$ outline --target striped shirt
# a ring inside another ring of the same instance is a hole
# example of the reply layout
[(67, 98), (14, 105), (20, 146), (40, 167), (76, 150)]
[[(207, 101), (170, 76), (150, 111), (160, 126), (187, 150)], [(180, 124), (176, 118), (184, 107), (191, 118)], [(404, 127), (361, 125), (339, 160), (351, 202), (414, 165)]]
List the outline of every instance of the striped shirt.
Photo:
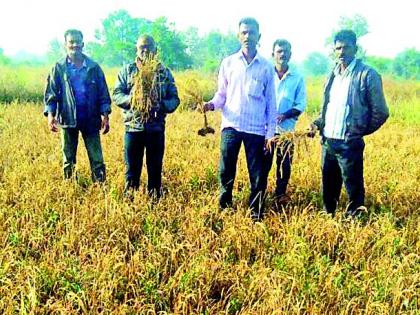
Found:
[(218, 81), (218, 90), (211, 101), (216, 109), (222, 110), (222, 118), (221, 129), (231, 127), (238, 131), (252, 134), (261, 135), (268, 139), (274, 136), (276, 120), (275, 92), (274, 85), (274, 70), (271, 64), (258, 53), (249, 65), (241, 51), (223, 59), (219, 72)]
[(328, 138), (344, 140), (345, 139), (346, 125), (346, 121), (349, 113), (348, 94), (354, 68), (356, 64), (356, 60), (355, 58), (341, 74), (340, 71), (339, 64), (334, 70), (334, 79), (330, 90), (329, 103), (327, 104), (327, 108), (325, 116), (325, 126), (323, 130), (323, 135)]

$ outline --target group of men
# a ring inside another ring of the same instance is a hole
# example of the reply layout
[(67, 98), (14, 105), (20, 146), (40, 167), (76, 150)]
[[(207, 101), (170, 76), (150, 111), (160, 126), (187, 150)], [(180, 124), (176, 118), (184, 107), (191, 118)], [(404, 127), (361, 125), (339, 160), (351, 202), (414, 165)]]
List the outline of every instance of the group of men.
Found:
[[(233, 206), (232, 195), (239, 152), (243, 142), (250, 181), (249, 206), (253, 220), (260, 220), (264, 213), (264, 202), (268, 176), (275, 155), (276, 169), (275, 205), (279, 207), (287, 198), (287, 187), (290, 177), (294, 146), (291, 140), (280, 140), (282, 134), (294, 131), (297, 119), (306, 108), (306, 94), (304, 81), (301, 75), (289, 66), (292, 45), (286, 40), (280, 39), (274, 42), (272, 52), (273, 64), (262, 57), (256, 49), (261, 36), (258, 23), (253, 17), (240, 20), (238, 36), (241, 46), (240, 50), (222, 61), (218, 77), (218, 87), (214, 97), (203, 105), (203, 111), (221, 110), (222, 114), (219, 172), (220, 188), (219, 208), (223, 210)], [(385, 122), (389, 115), (383, 92), (381, 78), (377, 72), (355, 57), (357, 51), (356, 34), (350, 30), (342, 30), (334, 36), (334, 48), (337, 64), (325, 84), (324, 100), (320, 117), (311, 124), (308, 135), (313, 137), (317, 129), (321, 135), (322, 151), (322, 193), (325, 212), (335, 215), (343, 181), (350, 199), (345, 213), (354, 218), (364, 204), (363, 155), (364, 145), (363, 136), (373, 133)], [(51, 131), (58, 132), (57, 123), (61, 127), (64, 175), (67, 179), (73, 176), (79, 131), (84, 139), (90, 162), (93, 181), (105, 181), (105, 169), (99, 135), (101, 129), (103, 134), (108, 132), (111, 100), (102, 70), (95, 62), (82, 53), (83, 45), (83, 34), (77, 30), (70, 30), (65, 33), (66, 57), (55, 65), (48, 78), (45, 96), (45, 111)], [(126, 194), (139, 188), (143, 157), (145, 150), (148, 175), (148, 193), (154, 197), (161, 197), (161, 179), (165, 140), (165, 115), (175, 111), (180, 102), (172, 73), (161, 64), (155, 74), (159, 77), (159, 90), (152, 102), (151, 114), (146, 121), (141, 119), (142, 113), (132, 107), (134, 78), (147, 59), (157, 53), (156, 43), (151, 36), (143, 35), (138, 39), (136, 61), (121, 68), (113, 94), (113, 102), (123, 110), (125, 129), (124, 147), (126, 168)]]

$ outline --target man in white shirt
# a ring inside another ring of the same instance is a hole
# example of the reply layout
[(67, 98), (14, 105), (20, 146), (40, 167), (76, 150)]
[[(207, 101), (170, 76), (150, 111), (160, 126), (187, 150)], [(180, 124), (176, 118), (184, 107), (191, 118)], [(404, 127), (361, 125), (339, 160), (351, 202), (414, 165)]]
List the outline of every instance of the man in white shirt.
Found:
[(220, 209), (224, 209), (232, 206), (232, 193), (236, 170), (236, 166), (241, 144), (244, 143), (251, 188), (249, 203), (253, 220), (262, 219), (265, 184), (263, 169), (264, 145), (270, 145), (273, 140), (275, 128), (275, 107), (274, 72), (270, 63), (257, 52), (257, 46), (260, 36), (258, 22), (253, 18), (243, 18), (239, 23), (239, 32), (238, 37), (241, 44), (241, 50), (223, 60), (219, 71), (218, 84), (218, 89), (213, 98), (209, 102), (204, 104), (204, 111), (217, 110), (222, 110), (221, 139), (221, 153), (219, 171), (221, 190), (219, 202)]
[(356, 36), (352, 30), (343, 30), (334, 35), (334, 48), (337, 59), (337, 66), (331, 74), (325, 86), (323, 107), (320, 117), (311, 124), (312, 131), (319, 130), (322, 137), (322, 192), (325, 212), (335, 215), (343, 182), (349, 197), (349, 203), (346, 210), (346, 215), (353, 217), (357, 216), (364, 203), (365, 193), (363, 171), (363, 154), (365, 145), (363, 137), (377, 131), (385, 122), (390, 114), (384, 96), (381, 77), (376, 71), (354, 57), (357, 51)]

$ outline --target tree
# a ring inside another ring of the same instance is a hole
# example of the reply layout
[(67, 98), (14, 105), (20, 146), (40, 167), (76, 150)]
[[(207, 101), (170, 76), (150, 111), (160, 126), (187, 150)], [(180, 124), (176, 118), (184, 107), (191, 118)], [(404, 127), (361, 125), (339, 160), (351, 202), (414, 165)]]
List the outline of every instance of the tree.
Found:
[(175, 26), (173, 23), (169, 23), (165, 17), (158, 17), (151, 25), (150, 34), (155, 40), (158, 46), (160, 53), (161, 58), (164, 64), (169, 67), (175, 69), (184, 69), (192, 67), (192, 61), (191, 57), (187, 53), (187, 47), (183, 40), (182, 35), (175, 30)]
[(366, 63), (376, 69), (379, 73), (384, 74), (391, 74), (392, 70), (393, 62), (393, 60), (389, 58), (376, 56), (367, 56), (366, 59)]
[(120, 66), (126, 63), (132, 62), (134, 60), (136, 52), (135, 44), (140, 33), (149, 33), (151, 26), (151, 21), (141, 18), (132, 18), (126, 10), (119, 10), (109, 15), (103, 22), (101, 30), (96, 30), (95, 34), (96, 42), (91, 43), (87, 43), (86, 48), (87, 52), (96, 60), (101, 63), (111, 66)]
[(413, 79), (420, 80), (420, 52), (414, 48), (410, 48), (412, 49), (407, 49), (397, 55), (394, 61), (393, 66), (393, 71), (396, 75), (406, 79)]
[(52, 39), (54, 40), (50, 41), (49, 46), (47, 53), (47, 59), (49, 63), (55, 62), (56, 61), (62, 57), (63, 57), (64, 53), (64, 48), (61, 42), (57, 39)]
[(317, 52), (311, 52), (307, 57), (303, 63), (304, 72), (309, 75), (314, 76), (318, 76), (325, 75), (328, 71), (330, 67), (330, 59), (326, 56), (321, 53)]

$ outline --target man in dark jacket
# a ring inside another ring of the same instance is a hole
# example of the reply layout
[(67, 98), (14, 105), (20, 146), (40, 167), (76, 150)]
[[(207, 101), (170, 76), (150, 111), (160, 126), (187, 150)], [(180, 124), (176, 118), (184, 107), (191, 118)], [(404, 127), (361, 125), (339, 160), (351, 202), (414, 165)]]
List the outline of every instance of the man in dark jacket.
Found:
[(79, 131), (82, 134), (89, 158), (93, 181), (103, 182), (105, 178), (105, 168), (100, 139), (99, 130), (105, 135), (109, 130), (109, 115), (111, 111), (110, 105), (111, 100), (103, 71), (98, 64), (86, 56), (82, 52), (84, 46), (82, 33), (78, 30), (70, 29), (64, 33), (67, 56), (57, 62), (52, 69), (48, 77), (44, 98), (45, 107), (44, 115), (48, 117), (48, 126), (52, 132), (57, 132), (59, 125), (62, 130), (61, 134), (62, 142), (64, 177), (71, 178), (75, 167)]
[(362, 137), (371, 134), (380, 128), (388, 118), (389, 113), (384, 97), (381, 78), (376, 71), (355, 58), (357, 49), (355, 32), (349, 30), (342, 30), (334, 36), (334, 49), (337, 59), (337, 66), (331, 74), (325, 86), (323, 107), (320, 117), (311, 124), (312, 132), (319, 130), (322, 138), (322, 189), (324, 209), (334, 216), (340, 194), (343, 181), (349, 198), (349, 203), (346, 214), (352, 217), (356, 216), (363, 205), (365, 195), (363, 173), (363, 153), (365, 144)]
[[(167, 114), (175, 111), (180, 102), (174, 80), (170, 70), (162, 65), (155, 57), (157, 49), (154, 39), (150, 36), (145, 35), (138, 38), (136, 61), (123, 67), (119, 73), (113, 95), (113, 99), (116, 105), (123, 109), (124, 122), (126, 129), (124, 143), (125, 148), (126, 178), (125, 193), (130, 196), (133, 189), (139, 188), (144, 152), (146, 152), (146, 161), (148, 176), (148, 184), (147, 188), (149, 195), (157, 198), (161, 197), (161, 182), (165, 140), (165, 118)], [(144, 87), (147, 85), (146, 78), (142, 78), (141, 71), (150, 72), (151, 63), (155, 63), (149, 85), (152, 81), (150, 92)], [(150, 108), (137, 106), (143, 102), (149, 103)]]

